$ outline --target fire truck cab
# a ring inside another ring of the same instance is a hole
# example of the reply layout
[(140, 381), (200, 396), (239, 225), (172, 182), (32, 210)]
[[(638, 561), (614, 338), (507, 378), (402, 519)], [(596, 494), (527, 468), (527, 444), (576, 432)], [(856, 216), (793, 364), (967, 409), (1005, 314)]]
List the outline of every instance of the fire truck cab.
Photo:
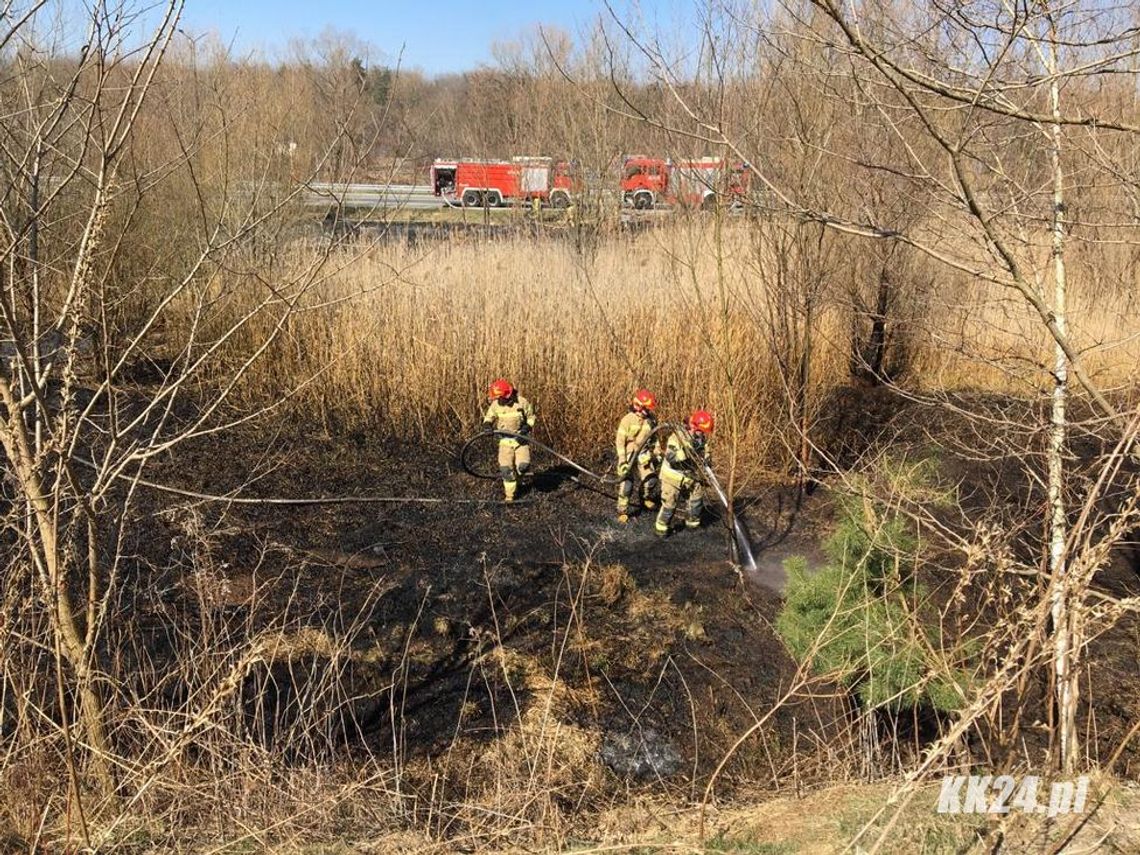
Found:
[(637, 155), (626, 157), (623, 166), (621, 183), (622, 197), (624, 205), (644, 210), (654, 208), (659, 199), (663, 199), (668, 186), (669, 164), (666, 160)]
[(731, 204), (742, 200), (748, 189), (750, 169), (746, 164), (731, 166), (720, 157), (708, 157), (678, 161), (631, 155), (624, 160), (621, 184), (623, 204), (638, 209), (651, 209), (663, 204), (675, 206), (710, 208), (716, 205), (718, 198)]

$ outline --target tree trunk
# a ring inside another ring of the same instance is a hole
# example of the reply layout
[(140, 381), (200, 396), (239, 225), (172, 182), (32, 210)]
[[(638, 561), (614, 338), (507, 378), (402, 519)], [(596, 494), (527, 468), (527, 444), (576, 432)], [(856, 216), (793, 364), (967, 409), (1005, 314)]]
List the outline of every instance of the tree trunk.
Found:
[(813, 339), (814, 311), (814, 300), (809, 296), (804, 302), (803, 331), (799, 362), (796, 379), (794, 425), (799, 435), (799, 475), (797, 489), (797, 501), (801, 500), (805, 492), (810, 492), (812, 483), (811, 477), (812, 447), (809, 435), (810, 423), (808, 394), (810, 379)]
[[(1051, 584), (1051, 614), (1054, 637), (1053, 667), (1054, 671), (1058, 755), (1062, 771), (1069, 775), (1074, 771), (1077, 754), (1076, 713), (1079, 690), (1076, 674), (1079, 640), (1073, 636), (1072, 598), (1069, 591), (1066, 546), (1068, 527), (1063, 491), (1064, 477), (1064, 456), (1067, 434), (1068, 357), (1058, 343), (1055, 347), (1055, 360), (1048, 462), (1048, 495), (1051, 515), (1049, 556)], [(1053, 179), (1052, 251), (1054, 267), (1054, 295), (1053, 308), (1056, 324), (1062, 335), (1067, 334), (1066, 295), (1064, 179), (1061, 159), (1062, 130), (1058, 120), (1051, 127), (1050, 155)], [(1057, 74), (1056, 34), (1053, 21), (1050, 17), (1049, 69), (1053, 78), (1050, 89), (1052, 114), (1055, 119), (1060, 119), (1060, 86)]]
[(89, 750), (90, 770), (101, 792), (109, 795), (113, 790), (113, 782), (108, 761), (109, 749), (101, 702), (95, 687), (96, 674), (91, 665), (91, 650), (77, 619), (71, 595), (68, 569), (63, 562), (58, 533), (64, 528), (59, 517), (59, 503), (49, 500), (55, 494), (45, 486), (36, 468), (23, 412), (17, 403), (7, 382), (0, 379), (0, 398), (9, 414), (7, 429), (0, 431), (5, 455), (28, 505), (29, 530), (28, 545), (39, 570), (44, 600), (49, 609), (53, 631), (58, 641), (60, 651), (74, 677), (73, 685), (78, 701), (78, 718)]
[(866, 368), (872, 385), (880, 385), (886, 381), (884, 367), (887, 341), (886, 330), (887, 315), (889, 308), (891, 285), (885, 269), (880, 274), (877, 289), (875, 310), (871, 317), (871, 326), (867, 348)]

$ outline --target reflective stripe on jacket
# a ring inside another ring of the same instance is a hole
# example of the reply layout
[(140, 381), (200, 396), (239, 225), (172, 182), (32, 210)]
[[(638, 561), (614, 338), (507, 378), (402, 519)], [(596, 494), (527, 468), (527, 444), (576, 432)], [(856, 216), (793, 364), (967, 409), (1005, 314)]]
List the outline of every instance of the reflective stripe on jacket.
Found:
[(707, 444), (699, 451), (693, 447), (691, 436), (686, 430), (683, 439), (680, 432), (675, 431), (669, 435), (666, 445), (665, 455), (660, 474), (661, 480), (680, 487), (686, 479), (694, 480), (700, 477), (701, 462), (708, 462), (709, 458)]
[(652, 417), (643, 417), (631, 409), (620, 421), (615, 434), (615, 449), (619, 463), (629, 462), (633, 453), (640, 447), (644, 453), (651, 450), (648, 446), (643, 447), (657, 424)]
[[(508, 403), (492, 401), (485, 413), (483, 420), (484, 424), (489, 425), (495, 430), (506, 431), (518, 433), (524, 425), (533, 427), (536, 420), (535, 410), (528, 400), (521, 396), (517, 396)], [(519, 441), (512, 437), (502, 437), (499, 441), (516, 443)]]

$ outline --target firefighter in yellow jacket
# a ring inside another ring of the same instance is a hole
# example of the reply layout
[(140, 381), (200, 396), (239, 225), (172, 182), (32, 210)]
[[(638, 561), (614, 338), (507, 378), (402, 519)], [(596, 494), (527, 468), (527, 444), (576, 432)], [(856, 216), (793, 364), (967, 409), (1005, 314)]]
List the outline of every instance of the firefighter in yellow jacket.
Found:
[(516, 497), (519, 476), (526, 475), (531, 461), (530, 448), (525, 439), (532, 429), (536, 420), (535, 410), (529, 401), (520, 395), (513, 385), (505, 379), (497, 379), (490, 384), (488, 394), (489, 406), (484, 415), (483, 423), (495, 430), (519, 434), (523, 437), (500, 437), (498, 449), (498, 463), (504, 486), (505, 500), (512, 503)]
[(654, 395), (646, 389), (640, 389), (634, 394), (628, 412), (620, 421), (615, 434), (615, 448), (617, 460), (616, 474), (619, 479), (617, 503), (618, 521), (623, 524), (628, 522), (630, 499), (633, 492), (633, 474), (636, 469), (640, 484), (640, 502), (647, 510), (656, 507), (652, 497), (657, 480), (656, 468), (659, 456), (656, 452), (656, 443), (650, 440), (658, 422), (654, 414), (656, 403)]
[(661, 489), (661, 507), (655, 522), (655, 533), (663, 538), (669, 534), (671, 521), (680, 501), (686, 501), (687, 518), (685, 524), (688, 529), (700, 527), (703, 507), (703, 496), (702, 467), (712, 462), (707, 443), (714, 427), (714, 420), (711, 414), (703, 410), (696, 410), (689, 416), (683, 429), (671, 433), (668, 439), (660, 473)]

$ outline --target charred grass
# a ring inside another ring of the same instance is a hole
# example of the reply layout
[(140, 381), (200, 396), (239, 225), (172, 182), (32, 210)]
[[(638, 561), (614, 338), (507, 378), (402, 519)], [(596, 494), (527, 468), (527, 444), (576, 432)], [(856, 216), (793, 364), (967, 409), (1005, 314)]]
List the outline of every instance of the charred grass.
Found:
[[(586, 840), (694, 847), (692, 831), (669, 819), (670, 839), (651, 818), (698, 799), (710, 773), (741, 733), (774, 706), (796, 671), (771, 627), (779, 594), (743, 586), (726, 563), (725, 536), (715, 527), (660, 543), (650, 535), (648, 515), (621, 529), (610, 521), (610, 500), (567, 483), (514, 509), (455, 506), (296, 509), (234, 508), (209, 528), (225, 534), (221, 550), (234, 569), (187, 584), (185, 567), (139, 583), (143, 589), (179, 589), (237, 620), (247, 641), (283, 612), (297, 618), (271, 645), (277, 656), (249, 690), (258, 703), (243, 714), (266, 757), (302, 770), (320, 756), (380, 812), (343, 814), (338, 821), (372, 842), (401, 826), (420, 845), (505, 850), (522, 845), (561, 849)], [(864, 790), (848, 812), (831, 811), (823, 824), (748, 826), (742, 803), (774, 794), (808, 792), (835, 782), (886, 779), (905, 770), (931, 735), (917, 720), (867, 731), (843, 694), (825, 682), (806, 685), (734, 757), (714, 789), (719, 813), (707, 851), (753, 851), (745, 847), (794, 846), (787, 851), (834, 851), (829, 843), (813, 849), (804, 835), (848, 840), (883, 809), (883, 790)], [(857, 460), (937, 458), (936, 483), (922, 482), (922, 489), (960, 490), (940, 522), (961, 529), (966, 519), (993, 519), (1033, 501), (1024, 468), (1033, 465), (1016, 441), (985, 465), (962, 455), (974, 428), (951, 411), (933, 428), (923, 406), (881, 391), (850, 397), (869, 417), (844, 439)], [(460, 498), (494, 495), (498, 485), (474, 481), (456, 469), (452, 455), (374, 440), (313, 453), (304, 434), (282, 438), (255, 490), (277, 495), (300, 483), (346, 493), (405, 491)], [(1089, 661), (1091, 751), (1110, 753), (1132, 720), (1136, 701), (1118, 690), (1136, 679), (1124, 627), (1098, 642)], [(767, 560), (813, 551), (820, 534), (829, 528), (836, 482), (799, 505), (778, 488), (757, 497), (747, 512)], [(932, 555), (920, 571), (932, 590), (932, 618), (945, 608), (983, 626), (1001, 622), (1012, 594), (998, 578), (976, 580), (958, 603), (961, 559), (950, 552)], [(644, 777), (616, 771), (601, 762), (603, 744), (616, 733), (671, 743), (681, 758), (677, 768)], [(895, 833), (926, 851), (978, 841), (977, 829), (942, 824), (924, 806)], [(240, 469), (219, 462), (206, 447), (194, 470), (212, 489), (227, 490), (242, 480)], [(309, 708), (306, 679), (336, 673), (337, 698)], [(1124, 556), (1103, 575), (1104, 584), (1136, 588), (1136, 573)], [(298, 816), (289, 826), (307, 840), (345, 832)], [(1025, 763), (1037, 764), (1048, 748), (1031, 726), (1021, 736)], [(973, 742), (977, 762), (996, 763), (994, 732)], [(1027, 554), (1035, 548), (1032, 531), (1020, 530), (1004, 546)], [(915, 489), (901, 463), (888, 471), (900, 482), (886, 493)], [(1040, 716), (1047, 686), (1032, 684)], [(1118, 768), (1127, 775), (1135, 756), (1126, 750)], [(787, 824), (800, 814), (793, 800), (784, 807)], [(272, 584), (255, 582), (277, 566)], [(992, 400), (995, 417), (1009, 402)], [(370, 784), (351, 783), (368, 769)]]
[[(920, 729), (880, 729), (871, 740), (843, 694), (827, 682), (804, 685), (733, 757), (716, 784), (706, 839), (696, 838), (694, 810), (712, 771), (741, 734), (774, 707), (796, 671), (772, 628), (779, 593), (742, 585), (726, 561), (727, 539), (716, 526), (658, 543), (647, 514), (623, 528), (611, 521), (611, 500), (564, 482), (514, 508), (451, 505), (274, 507), (197, 504), (146, 491), (141, 509), (153, 524), (127, 547), (138, 559), (120, 585), (119, 612), (131, 618), (108, 642), (117, 708), (112, 715), (116, 747), (138, 764), (122, 771), (124, 802), (90, 805), (89, 832), (100, 847), (132, 851), (232, 851), (347, 846), (350, 851), (501, 851), (648, 846), (654, 851), (837, 851), (866, 826), (882, 832), (889, 785), (866, 785), (904, 771), (922, 745)], [(471, 498), (496, 495), (497, 484), (473, 481), (454, 465), (454, 448), (393, 444), (378, 434), (315, 444), (308, 431), (237, 433), (223, 457), (207, 439), (175, 466), (159, 464), (155, 479), (224, 493), (249, 481), (248, 460), (262, 461), (245, 495), (389, 493)], [(988, 468), (955, 453), (972, 428), (950, 416), (933, 428), (924, 407), (876, 391), (848, 399), (869, 416), (843, 440), (855, 460), (940, 454), (938, 477), (963, 488), (973, 479), (969, 515), (1028, 502), (1023, 470), (997, 460)], [(77, 819), (54, 795), (64, 768), (55, 750), (20, 743), (17, 723), (5, 772), (4, 820), (14, 842), (59, 845), (78, 839)], [(778, 487), (758, 494), (746, 510), (765, 560), (812, 552), (831, 523), (834, 481), (799, 503)], [(1113, 748), (1135, 709), (1118, 687), (1135, 684), (1125, 636), (1099, 640), (1089, 660), (1090, 695), (1098, 712), (1087, 723), (1106, 750)], [(922, 798), (889, 838), (925, 851), (976, 845), (980, 830), (938, 820)], [(634, 774), (601, 761), (616, 735), (677, 755), (676, 766)], [(957, 562), (946, 556), (923, 570), (942, 604), (951, 602)], [(1001, 621), (999, 589), (982, 584), (962, 608)], [(1136, 572), (1123, 561), (1104, 578), (1132, 591)], [(50, 691), (30, 694), (53, 716)], [(1026, 750), (1043, 750), (1028, 728)], [(1134, 755), (1124, 753), (1120, 770), (1128, 775)], [(1028, 531), (1017, 549), (1033, 548)]]

